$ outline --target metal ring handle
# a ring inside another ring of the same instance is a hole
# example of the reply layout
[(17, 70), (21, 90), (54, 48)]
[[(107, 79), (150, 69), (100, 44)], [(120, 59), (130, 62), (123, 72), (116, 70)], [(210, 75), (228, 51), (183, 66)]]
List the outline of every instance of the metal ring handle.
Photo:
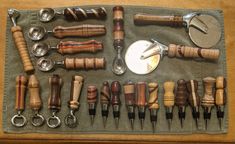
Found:
[(43, 116), (39, 114), (35, 114), (35, 115), (31, 117), (31, 122), (33, 126), (38, 127), (42, 125), (43, 125), (43, 124), (45, 120)]
[(72, 113), (68, 114), (65, 118), (65, 123), (68, 127), (73, 128), (77, 126), (77, 120), (76, 116)]
[[(60, 118), (54, 115), (52, 116), (47, 119), (47, 123), (48, 127), (53, 128), (57, 128), (59, 125), (60, 127), (61, 121), (62, 120), (58, 119)], [(50, 122), (55, 121), (57, 122), (53, 124), (53, 123)]]
[[(12, 125), (16, 126), (17, 127), (23, 127), (27, 122), (27, 121), (26, 117), (20, 114), (17, 114), (13, 116), (11, 120)], [(18, 120), (22, 120), (21, 124), (20, 122), (16, 122), (17, 118)]]

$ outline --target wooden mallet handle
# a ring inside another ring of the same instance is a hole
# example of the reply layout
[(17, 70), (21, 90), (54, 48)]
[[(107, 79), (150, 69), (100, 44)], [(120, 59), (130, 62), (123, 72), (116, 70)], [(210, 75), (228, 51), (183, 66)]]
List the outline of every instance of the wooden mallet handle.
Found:
[(27, 77), (23, 76), (24, 75), (20, 75), (16, 77), (16, 94), (15, 109), (18, 111), (23, 111), (25, 107), (25, 98), (27, 83)]
[(168, 56), (170, 57), (187, 58), (200, 58), (208, 60), (218, 60), (219, 56), (219, 50), (217, 49), (206, 49), (194, 47), (184, 46), (172, 44), (170, 44), (168, 48)]
[(34, 68), (29, 56), (29, 54), (27, 50), (27, 45), (25, 39), (23, 35), (22, 30), (20, 26), (13, 26), (11, 29), (11, 31), (13, 35), (14, 40), (20, 56), (23, 64), (24, 70), (27, 73), (32, 73), (34, 70)]
[(42, 104), (42, 102), (40, 96), (40, 87), (39, 82), (36, 76), (35, 75), (31, 75), (29, 78), (28, 86), (30, 94), (30, 108), (37, 111), (38, 110), (41, 108)]
[(139, 13), (141, 14), (135, 14), (134, 17), (134, 23), (137, 25), (152, 25), (150, 24), (163, 25), (179, 27), (183, 26), (183, 17), (181, 16), (165, 16), (155, 15), (147, 14), (143, 14)]

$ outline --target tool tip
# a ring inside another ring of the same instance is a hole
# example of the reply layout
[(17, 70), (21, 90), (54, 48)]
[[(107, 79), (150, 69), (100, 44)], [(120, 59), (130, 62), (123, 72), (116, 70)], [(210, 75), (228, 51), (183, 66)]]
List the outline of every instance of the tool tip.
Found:
[(195, 119), (196, 127), (198, 130), (198, 119), (197, 118)]
[(107, 117), (104, 116), (103, 119), (103, 125), (105, 129), (106, 127)]
[(222, 120), (224, 119), (220, 118), (219, 119), (219, 125), (221, 131), (222, 129)]
[(134, 130), (134, 119), (130, 119), (131, 129)]
[(182, 118), (180, 119), (181, 127), (182, 129), (183, 127), (183, 123), (184, 119)]
[(90, 116), (91, 126), (93, 126), (94, 122), (94, 115), (92, 115)]
[(156, 121), (152, 121), (152, 125), (153, 133), (155, 133), (156, 123)]
[(171, 129), (171, 127), (172, 119), (168, 119), (168, 125), (170, 131)]
[(140, 119), (141, 128), (143, 131), (144, 123), (144, 119)]
[(115, 119), (115, 124), (117, 130), (118, 128), (119, 122), (119, 118), (117, 116)]
[(207, 119), (205, 119), (205, 128), (207, 131), (207, 123), (208, 123)]

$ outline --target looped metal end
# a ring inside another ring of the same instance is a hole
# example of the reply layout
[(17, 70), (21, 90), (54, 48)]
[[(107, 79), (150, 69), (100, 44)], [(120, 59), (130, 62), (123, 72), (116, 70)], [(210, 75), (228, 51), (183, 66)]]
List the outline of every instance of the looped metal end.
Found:
[(21, 113), (22, 112), (18, 111), (18, 114), (14, 115), (11, 120), (12, 125), (16, 126), (17, 127), (23, 127), (27, 122), (27, 120), (25, 116), (21, 115)]
[(51, 118), (50, 116), (47, 120), (47, 123), (48, 127), (52, 128), (56, 128), (60, 126), (61, 122), (60, 118), (55, 115), (56, 113), (57, 112), (53, 112)]
[(38, 127), (42, 125), (43, 125), (43, 124), (45, 120), (43, 116), (37, 113), (34, 113), (36, 114), (31, 117), (31, 122), (33, 126)]
[(73, 128), (77, 126), (78, 124), (76, 116), (74, 114), (74, 110), (70, 110), (70, 112), (65, 118), (65, 122), (66, 126), (71, 127), (69, 128)]

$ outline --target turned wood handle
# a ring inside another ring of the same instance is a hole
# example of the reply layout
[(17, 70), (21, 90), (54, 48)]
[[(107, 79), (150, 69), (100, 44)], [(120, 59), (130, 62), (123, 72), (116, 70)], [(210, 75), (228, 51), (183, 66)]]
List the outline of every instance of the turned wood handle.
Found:
[(98, 91), (96, 87), (97, 86), (91, 85), (90, 84), (87, 88), (87, 100), (88, 104), (96, 103), (97, 101)]
[(51, 109), (59, 110), (61, 107), (61, 97), (60, 93), (62, 84), (62, 78), (60, 78), (60, 76), (55, 74), (51, 77), (49, 77), (50, 93), (48, 101), (48, 108)]
[(105, 8), (103, 7), (88, 9), (83, 9), (79, 7), (75, 7), (77, 8), (68, 8), (64, 9), (64, 15), (67, 20), (71, 20), (80, 21), (87, 19), (98, 19), (102, 20), (106, 19), (107, 14)]
[(155, 15), (147, 14), (143, 14), (139, 13), (141, 14), (135, 14), (134, 17), (134, 23), (137, 25), (152, 25), (150, 24), (165, 25), (170, 26), (179, 27), (183, 26), (183, 17), (181, 16), (165, 16)]
[(207, 77), (203, 79), (204, 87), (204, 97), (202, 98), (201, 105), (204, 107), (214, 106), (214, 100), (215, 102), (214, 95), (214, 88), (216, 80), (215, 78), (211, 77)]
[(198, 91), (198, 81), (194, 80), (191, 80), (187, 82), (186, 85), (187, 89), (189, 93), (189, 104), (193, 107), (198, 107), (200, 104), (200, 99), (199, 95), (197, 91)]
[(164, 106), (166, 107), (170, 107), (174, 106), (174, 102), (175, 98), (174, 91), (175, 83), (171, 81), (166, 81), (168, 82), (165, 82), (163, 86), (164, 88)]
[(78, 75), (74, 75), (76, 76), (73, 76), (71, 83), (70, 96), (69, 106), (72, 109), (78, 109), (79, 105), (79, 99), (81, 91), (81, 90), (83, 83), (83, 77)]
[(13, 35), (14, 40), (20, 56), (23, 64), (24, 70), (26, 73), (30, 73), (34, 72), (34, 68), (30, 58), (29, 55), (27, 48), (27, 45), (25, 39), (23, 35), (22, 30), (20, 26), (13, 26), (11, 29), (11, 31)]
[(27, 77), (23, 76), (24, 75), (20, 75), (16, 77), (16, 94), (15, 109), (18, 111), (23, 111), (25, 107), (25, 98), (27, 83)]
[(218, 76), (216, 79), (216, 91), (215, 100), (215, 104), (218, 106), (222, 106), (226, 104), (226, 94), (225, 90), (226, 86), (226, 79), (222, 76)]
[(137, 94), (137, 101), (136, 105), (139, 106), (145, 106), (146, 104), (146, 83), (144, 82), (139, 82), (136, 84)]
[(82, 69), (86, 70), (93, 69), (104, 69), (105, 67), (105, 59), (103, 58), (65, 58), (65, 68), (68, 69)]
[(68, 27), (58, 26), (53, 29), (54, 36), (58, 38), (62, 38), (70, 36), (73, 37), (73, 36), (82, 37), (87, 37), (103, 35), (106, 33), (106, 29), (104, 25), (91, 25), (86, 24), (82, 25)]
[(40, 85), (38, 80), (36, 76), (35, 75), (31, 75), (29, 78), (28, 86), (30, 94), (30, 108), (37, 111), (38, 110), (41, 108), (42, 104), (42, 102), (40, 96)]
[(131, 106), (135, 105), (135, 84), (131, 82), (132, 83), (128, 83), (124, 84), (123, 89), (124, 90), (125, 102), (127, 106)]
[(100, 103), (103, 104), (109, 104), (110, 102), (110, 98), (111, 96), (109, 84), (106, 80), (105, 82), (103, 82), (100, 93), (101, 94), (100, 99)]
[(119, 82), (120, 81), (113, 81), (111, 84), (111, 90), (112, 96), (111, 101), (112, 105), (120, 105), (121, 103), (120, 98), (121, 90), (121, 86)]
[(152, 82), (148, 84), (149, 97), (148, 106), (149, 104), (149, 109), (159, 109), (158, 96), (158, 83), (154, 82)]
[(219, 50), (217, 49), (206, 49), (194, 47), (182, 46), (180, 45), (170, 44), (168, 48), (168, 56), (170, 57), (187, 58), (200, 58), (208, 60), (218, 60), (219, 56)]
[(186, 106), (187, 104), (188, 95), (187, 91), (186, 82), (184, 79), (181, 79), (177, 81), (177, 88), (176, 92), (175, 101), (176, 106)]
[(58, 52), (62, 54), (72, 54), (84, 52), (89, 52), (94, 53), (103, 49), (103, 47), (102, 43), (94, 40), (91, 40), (83, 42), (67, 41), (63, 41), (65, 42), (61, 41), (57, 46), (58, 48)]

